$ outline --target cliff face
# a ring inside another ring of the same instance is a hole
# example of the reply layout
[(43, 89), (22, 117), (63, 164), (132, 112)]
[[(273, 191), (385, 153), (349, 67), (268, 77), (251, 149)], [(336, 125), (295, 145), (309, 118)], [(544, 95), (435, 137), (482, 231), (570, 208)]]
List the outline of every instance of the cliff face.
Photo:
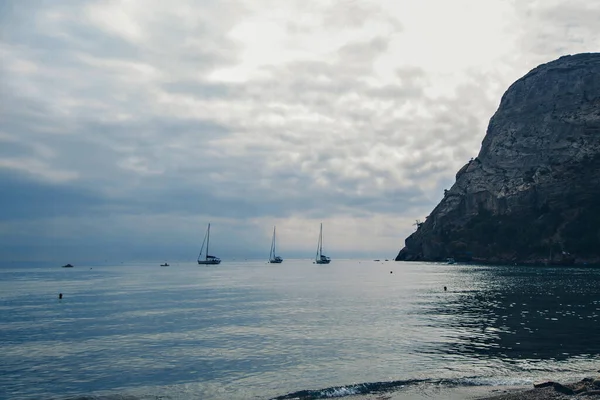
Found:
[(512, 85), (503, 96), (499, 108), (490, 121), (479, 155), (456, 173), (456, 182), (415, 233), (408, 237), (396, 260), (421, 260), (434, 261), (449, 258), (494, 263), (600, 263), (600, 53), (566, 56), (535, 68)]

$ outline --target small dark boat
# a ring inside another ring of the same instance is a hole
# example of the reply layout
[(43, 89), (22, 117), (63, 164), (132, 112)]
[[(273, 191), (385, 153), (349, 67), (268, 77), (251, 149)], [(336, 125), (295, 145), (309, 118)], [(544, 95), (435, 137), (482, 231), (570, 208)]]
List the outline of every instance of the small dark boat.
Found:
[(61, 267), (66, 268), (73, 268), (74, 266), (69, 263), (69, 264), (64, 265)]
[(169, 264), (165, 262), (165, 263), (160, 265), (161, 267), (165, 267), (169, 266)]

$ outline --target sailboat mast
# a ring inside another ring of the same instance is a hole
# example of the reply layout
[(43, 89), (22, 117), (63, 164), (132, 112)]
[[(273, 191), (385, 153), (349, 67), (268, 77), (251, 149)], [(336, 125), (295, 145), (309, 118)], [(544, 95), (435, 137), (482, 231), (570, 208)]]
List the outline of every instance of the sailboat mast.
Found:
[(273, 259), (274, 249), (275, 231), (275, 226), (274, 228), (272, 240), (271, 247), (270, 246), (269, 260), (271, 260)]
[(273, 256), (275, 256), (276, 250), (276, 228), (274, 225), (273, 238)]
[(210, 223), (208, 224), (207, 237), (207, 247), (205, 256), (205, 260), (208, 260), (209, 247), (210, 231)]
[(319, 258), (322, 254), (322, 222), (320, 225), (320, 229), (319, 244)]
[(200, 260), (201, 255), (204, 250), (204, 246), (206, 242), (207, 238), (207, 234), (205, 232), (205, 234), (200, 251), (198, 256), (198, 260)]

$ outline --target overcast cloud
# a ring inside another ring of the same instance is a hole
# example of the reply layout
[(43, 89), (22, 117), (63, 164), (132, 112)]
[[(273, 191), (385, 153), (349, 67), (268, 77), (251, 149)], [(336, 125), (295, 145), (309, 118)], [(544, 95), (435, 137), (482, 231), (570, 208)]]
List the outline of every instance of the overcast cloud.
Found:
[(324, 224), (326, 250), (331, 257), (394, 257), (417, 219), (424, 219), (453, 182), (456, 171), (477, 154), (489, 120), (508, 85), (538, 65), (563, 55), (600, 50), (600, 4), (583, 0), (559, 1), (474, 0), (366, 1), (266, 1), (158, 0), (86, 1), (5, 0), (0, 5), (0, 260), (54, 260), (58, 261), (189, 260), (196, 258), (207, 223), (212, 222), (213, 252), (223, 258), (268, 256), (272, 226), (277, 224), (282, 257), (312, 257), (321, 220)]

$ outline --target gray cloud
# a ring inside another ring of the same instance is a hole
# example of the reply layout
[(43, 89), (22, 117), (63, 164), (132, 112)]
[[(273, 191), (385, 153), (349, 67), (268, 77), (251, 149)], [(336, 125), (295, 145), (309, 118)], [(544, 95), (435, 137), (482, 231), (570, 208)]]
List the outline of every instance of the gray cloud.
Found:
[(60, 185), (32, 180), (22, 174), (0, 170), (0, 182), (2, 189), (2, 195), (0, 199), (0, 220), (4, 221), (67, 216), (77, 216), (94, 214), (96, 208), (102, 204), (103, 200), (99, 194), (75, 186), (60, 184)]
[(600, 7), (587, 1), (578, 0), (568, 2), (526, 3), (516, 4), (522, 26), (529, 26), (529, 29), (522, 29), (520, 37), (520, 43), (527, 57), (532, 57), (534, 63), (542, 63), (566, 54), (572, 54), (583, 52), (597, 51), (600, 44), (600, 33), (597, 28), (597, 22), (600, 17)]

